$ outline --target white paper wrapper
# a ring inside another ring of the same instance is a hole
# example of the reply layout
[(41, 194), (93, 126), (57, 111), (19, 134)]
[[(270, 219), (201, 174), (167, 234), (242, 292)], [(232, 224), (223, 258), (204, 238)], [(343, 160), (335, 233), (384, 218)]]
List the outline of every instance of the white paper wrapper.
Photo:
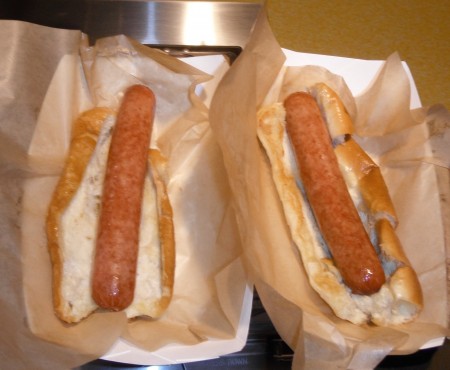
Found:
[[(138, 357), (141, 363), (158, 364), (196, 360), (190, 353), (190, 348), (199, 356), (197, 345), (204, 349), (201, 359), (212, 357), (238, 350), (244, 345), (248, 326), (250, 301), (252, 295), (240, 257), (242, 250), (230, 201), (231, 196), (220, 150), (209, 128), (207, 100), (211, 98), (199, 85), (213, 77), (183, 62), (121, 36), (99, 40), (94, 47), (87, 47), (87, 37), (79, 32), (59, 30), (18, 22), (0, 22), (0, 29), (5, 32), (4, 57), (0, 58), (6, 76), (1, 87), (0, 111), (3, 118), (1, 128), (1, 222), (2, 228), (1, 259), (5, 264), (1, 290), (3, 328), (1, 338), (6, 357), (1, 359), (4, 368), (29, 369), (71, 368), (107, 354), (115, 361), (113, 349), (119, 342), (126, 343), (127, 351), (137, 348), (142, 353), (150, 354), (168, 345), (177, 347), (178, 359), (166, 355)], [(48, 205), (64, 162), (69, 143), (72, 122), (82, 112), (94, 106), (117, 107), (125, 88), (134, 83), (146, 84), (154, 90), (158, 103), (151, 146), (159, 148), (168, 160), (169, 181), (168, 188), (174, 214), (176, 249), (176, 270), (173, 300), (166, 314), (159, 321), (139, 320), (128, 323), (123, 313), (95, 313), (78, 325), (68, 326), (59, 321), (53, 313), (51, 294), (51, 268), (44, 227)], [(201, 346), (208, 342), (216, 343), (215, 347)]]
[[(328, 369), (343, 368), (361, 369), (374, 367), (388, 354), (403, 354), (415, 352), (430, 341), (447, 336), (447, 278), (446, 253), (449, 224), (443, 213), (448, 209), (448, 171), (450, 155), (449, 114), (443, 109), (431, 108), (410, 112), (411, 91), (407, 72), (399, 57), (395, 54), (388, 58), (363, 86), (350, 78), (355, 91), (350, 90), (342, 76), (353, 76), (345, 59), (301, 57), (285, 59), (285, 55), (273, 37), (264, 15), (261, 15), (248, 46), (222, 80), (212, 101), (210, 114), (212, 128), (222, 149), (233, 193), (239, 227), (244, 245), (245, 263), (265, 307), (283, 339), (295, 350), (294, 368)], [(285, 93), (317, 79), (326, 82), (337, 90), (355, 120), (356, 134), (359, 142), (380, 166), (397, 210), (400, 224), (397, 231), (406, 252), (417, 272), (424, 292), (425, 306), (419, 318), (413, 323), (399, 327), (387, 328), (368, 326), (357, 326), (339, 319), (311, 288), (305, 275), (297, 249), (293, 246), (265, 156), (258, 142), (256, 132), (256, 112), (261, 105), (279, 101)], [(307, 66), (311, 59), (321, 61), (327, 69), (317, 65)], [(358, 65), (357, 61), (346, 60), (349, 65)], [(286, 64), (298, 67), (286, 68)], [(226, 105), (233, 109), (222, 109)]]

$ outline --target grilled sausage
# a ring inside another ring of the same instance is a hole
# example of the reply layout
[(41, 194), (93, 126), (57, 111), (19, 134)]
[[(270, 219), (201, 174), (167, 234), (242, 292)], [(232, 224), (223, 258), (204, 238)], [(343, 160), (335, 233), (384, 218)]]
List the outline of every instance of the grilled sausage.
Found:
[(285, 101), (284, 105), (286, 112), (286, 128), (295, 152), (300, 173), (306, 194), (321, 232), (329, 248), (335, 262), (347, 286), (356, 294), (371, 294), (377, 292), (385, 282), (384, 272), (375, 250), (372, 245), (350, 196), (346, 184), (340, 171), (327, 128), (315, 99), (309, 94), (302, 92), (292, 93)]
[(147, 169), (148, 152), (155, 108), (155, 97), (152, 91), (143, 85), (134, 85), (127, 90), (124, 96), (113, 131), (106, 170), (100, 213), (96, 249), (93, 272), (92, 293), (94, 301), (102, 308), (117, 311), (121, 310), (129, 306), (133, 301), (138, 250), (139, 231), (144, 179)]

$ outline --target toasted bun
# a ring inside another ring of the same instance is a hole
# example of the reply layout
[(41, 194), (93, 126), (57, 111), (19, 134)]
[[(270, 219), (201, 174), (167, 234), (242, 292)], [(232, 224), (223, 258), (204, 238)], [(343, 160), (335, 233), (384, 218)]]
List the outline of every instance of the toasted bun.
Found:
[(389, 220), (393, 227), (396, 227), (398, 222), (396, 212), (391, 200), (388, 190), (381, 173), (380, 169), (360, 146), (351, 138), (338, 145), (335, 148), (335, 153), (345, 180), (350, 191), (359, 192), (362, 200), (361, 207), (365, 207), (365, 211), (376, 219), (385, 218)]
[[(53, 272), (53, 301), (56, 314), (61, 320), (70, 323), (78, 322), (98, 309), (91, 296), (91, 272), (97, 231), (98, 211), (111, 132), (115, 119), (114, 112), (104, 108), (96, 108), (82, 114), (74, 123), (71, 142), (64, 168), (56, 187), (49, 208), (47, 218), (47, 237)], [(151, 149), (149, 153), (149, 171), (145, 182), (136, 286), (134, 300), (126, 310), (127, 317), (131, 318), (141, 316), (159, 317), (167, 307), (172, 295), (175, 259), (172, 211), (166, 189), (165, 160), (158, 151)]]
[(342, 142), (345, 136), (353, 134), (354, 130), (353, 123), (342, 102), (333, 90), (323, 83), (318, 83), (312, 87), (310, 92), (315, 98), (320, 108), (325, 121), (330, 123), (328, 127), (331, 138), (333, 142), (340, 141)]
[(377, 251), (387, 278), (386, 282), (378, 292), (368, 296), (352, 294), (349, 288), (344, 285), (341, 275), (332, 260), (330, 253), (321, 236), (303, 190), (294, 155), (285, 128), (285, 111), (281, 102), (262, 108), (258, 114), (257, 134), (270, 162), (274, 183), (277, 190), (294, 243), (299, 250), (304, 268), (312, 287), (332, 309), (338, 317), (359, 325), (371, 322), (377, 325), (395, 325), (409, 322), (416, 318), (422, 307), (422, 294), (419, 282), (414, 271), (405, 255), (394, 229), (397, 223), (396, 214), (380, 171), (378, 167), (362, 149), (349, 136), (353, 131), (352, 122), (344, 107), (335, 93), (324, 84), (314, 86), (312, 94), (323, 101), (318, 103), (326, 113), (325, 117), (332, 117), (327, 122), (332, 136), (339, 163), (354, 203)]

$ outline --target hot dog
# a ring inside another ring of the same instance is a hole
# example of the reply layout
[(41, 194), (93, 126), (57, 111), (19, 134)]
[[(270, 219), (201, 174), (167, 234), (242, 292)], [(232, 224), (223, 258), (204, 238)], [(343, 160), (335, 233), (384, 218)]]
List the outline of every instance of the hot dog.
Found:
[(267, 155), (275, 184), (294, 243), (299, 250), (305, 271), (312, 286), (327, 303), (338, 317), (359, 324), (371, 322), (380, 325), (386, 325), (406, 323), (418, 316), (422, 306), (422, 295), (418, 279), (395, 234), (397, 219), (388, 191), (378, 167), (353, 139), (353, 124), (337, 94), (325, 84), (316, 84), (306, 91), (294, 92), (283, 101), (261, 109), (258, 114), (258, 137)]
[(155, 107), (155, 97), (151, 90), (141, 85), (135, 85), (127, 90), (120, 108), (112, 136), (108, 157), (100, 213), (93, 272), (93, 299), (100, 307), (117, 311), (121, 310), (129, 306), (133, 300), (136, 274), (140, 222), (144, 180), (147, 168), (147, 159)]
[(352, 201), (331, 145), (331, 140), (317, 104), (310, 94), (303, 92), (299, 92), (291, 95), (285, 100), (284, 105), (286, 112), (286, 129), (291, 140), (307, 196), (318, 225), (335, 263), (341, 273), (346, 284), (355, 294), (369, 294), (377, 292), (385, 282), (384, 273), (379, 260), (364, 228), (357, 211)]
[[(77, 323), (97, 310), (124, 310), (128, 318), (142, 316), (159, 317), (166, 309), (171, 299), (173, 286), (175, 253), (172, 209), (166, 188), (165, 159), (157, 149), (149, 149), (155, 100), (152, 92), (146, 87), (139, 85), (130, 87), (125, 94), (118, 113), (106, 108), (95, 108), (82, 114), (74, 123), (71, 142), (63, 171), (56, 186), (47, 214), (47, 235), (53, 273), (53, 301), (56, 315), (62, 320), (69, 323)], [(94, 261), (100, 266), (94, 267)]]

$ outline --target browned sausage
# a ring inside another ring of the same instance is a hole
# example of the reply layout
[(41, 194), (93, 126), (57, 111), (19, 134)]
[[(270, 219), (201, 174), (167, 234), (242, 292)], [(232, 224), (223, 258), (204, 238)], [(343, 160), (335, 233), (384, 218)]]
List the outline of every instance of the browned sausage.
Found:
[(286, 128), (295, 152), (300, 173), (307, 197), (323, 237), (328, 246), (334, 261), (342, 276), (346, 285), (356, 294), (371, 294), (377, 292), (385, 282), (385, 278), (383, 269), (350, 196), (336, 159), (329, 134), (319, 108), (315, 100), (310, 94), (300, 92), (290, 95), (284, 102), (286, 113)]
[(112, 136), (107, 162), (101, 206), (93, 272), (92, 293), (94, 301), (102, 308), (117, 311), (124, 309), (132, 303), (134, 293), (139, 237), (139, 231), (144, 180), (147, 169), (147, 160), (155, 107), (155, 98), (153, 92), (143, 85), (134, 85), (127, 90), (118, 113), (116, 122)]

